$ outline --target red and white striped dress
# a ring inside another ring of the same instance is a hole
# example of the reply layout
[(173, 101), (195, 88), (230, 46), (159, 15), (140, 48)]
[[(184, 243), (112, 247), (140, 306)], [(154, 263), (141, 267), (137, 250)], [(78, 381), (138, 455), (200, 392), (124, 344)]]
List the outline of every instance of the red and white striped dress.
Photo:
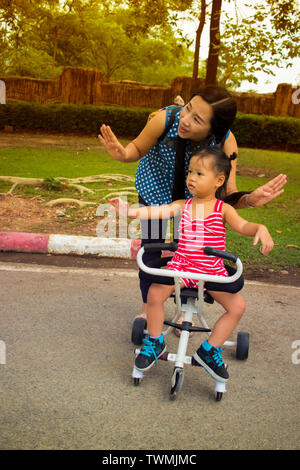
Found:
[[(223, 201), (217, 200), (213, 211), (207, 218), (198, 218), (193, 220), (191, 217), (192, 203), (193, 197), (186, 201), (179, 226), (179, 239), (178, 248), (171, 261), (167, 263), (167, 269), (172, 270), (177, 270), (185, 272), (191, 272), (208, 274), (213, 275), (228, 276), (228, 273), (224, 266), (224, 260), (217, 257), (205, 255), (203, 249), (206, 245), (221, 250), (225, 250), (225, 238), (226, 228), (223, 223), (222, 211)], [(188, 279), (182, 279), (186, 287), (197, 287), (199, 281)]]

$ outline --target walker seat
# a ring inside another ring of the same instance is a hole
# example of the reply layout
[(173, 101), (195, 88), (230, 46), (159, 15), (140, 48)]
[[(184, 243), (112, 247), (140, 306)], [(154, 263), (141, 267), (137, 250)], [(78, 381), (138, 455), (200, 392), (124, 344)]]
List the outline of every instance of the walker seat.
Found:
[[(192, 357), (186, 355), (190, 332), (204, 332), (209, 335), (211, 331), (204, 317), (203, 306), (204, 302), (212, 304), (215, 300), (203, 289), (205, 281), (224, 283), (233, 282), (241, 276), (243, 267), (241, 262), (237, 255), (224, 251), (217, 250), (210, 247), (204, 247), (204, 253), (232, 261), (236, 264), (237, 268), (236, 272), (228, 277), (210, 276), (199, 273), (189, 273), (162, 269), (172, 257), (158, 258), (145, 265), (142, 259), (144, 252), (158, 252), (162, 250), (177, 251), (177, 243), (171, 243), (156, 243), (146, 244), (139, 251), (137, 255), (137, 262), (140, 269), (140, 277), (151, 282), (170, 285), (175, 284), (175, 291), (170, 297), (174, 297), (175, 307), (175, 315), (172, 321), (165, 321), (164, 324), (169, 327), (162, 333), (166, 336), (173, 327), (181, 331), (176, 354), (166, 352), (158, 359), (175, 363), (171, 381), (170, 398), (174, 401), (182, 387), (184, 376), (184, 364), (201, 367)], [(236, 359), (244, 360), (248, 358), (249, 344), (249, 332), (238, 332), (237, 341), (226, 341), (223, 346), (236, 346)], [(133, 323), (131, 340), (135, 345), (140, 346), (147, 332), (147, 322), (143, 317), (137, 317)], [(226, 382), (215, 379), (215, 401), (220, 401), (226, 391)], [(180, 277), (199, 280), (198, 288), (186, 288), (180, 289)], [(139, 385), (144, 377), (144, 372), (137, 370), (134, 365), (132, 373), (135, 385)], [(202, 327), (192, 326), (193, 315), (197, 315)], [(182, 313), (184, 313), (184, 318), (181, 324), (176, 323)], [(135, 349), (135, 354), (139, 355), (140, 349)]]

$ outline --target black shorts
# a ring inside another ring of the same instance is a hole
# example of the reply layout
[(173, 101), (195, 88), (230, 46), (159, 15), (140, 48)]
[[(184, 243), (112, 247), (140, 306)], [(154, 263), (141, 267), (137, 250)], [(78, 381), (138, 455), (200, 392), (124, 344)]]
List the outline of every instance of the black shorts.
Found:
[[(222, 283), (212, 282), (208, 281), (204, 283), (204, 287), (209, 291), (215, 291), (233, 293), (231, 294), (239, 292), (243, 287), (244, 285), (244, 279), (242, 275), (237, 279), (237, 280), (230, 283)], [(234, 275), (236, 271), (236, 269), (230, 266), (225, 264), (225, 268), (230, 276)]]

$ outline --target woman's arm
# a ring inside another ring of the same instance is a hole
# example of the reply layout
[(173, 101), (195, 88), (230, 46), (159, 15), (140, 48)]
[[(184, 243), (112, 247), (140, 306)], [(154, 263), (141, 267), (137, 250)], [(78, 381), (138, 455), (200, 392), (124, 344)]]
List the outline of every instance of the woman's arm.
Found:
[(110, 127), (104, 124), (100, 128), (101, 134), (98, 135), (99, 140), (114, 159), (124, 162), (133, 162), (137, 161), (145, 155), (157, 142), (165, 127), (166, 111), (164, 110), (157, 113), (152, 119), (148, 121), (146, 125), (138, 136), (125, 147), (120, 143)]
[[(248, 194), (242, 194), (238, 201), (233, 205), (237, 209), (262, 206), (266, 204), (284, 192), (283, 186), (287, 183), (287, 178), (285, 174), (280, 174), (264, 185), (259, 187)], [(232, 166), (232, 169), (228, 180), (226, 196), (232, 195), (233, 193), (237, 192), (236, 179), (236, 175), (237, 159), (231, 162)], [(238, 149), (236, 140), (233, 134), (230, 132), (229, 136), (226, 140), (224, 146), (224, 151), (229, 157), (234, 152), (238, 153)]]
[[(231, 160), (231, 169), (226, 189), (226, 195), (228, 195), (234, 193), (238, 191), (236, 183), (236, 177), (237, 159), (233, 160)], [(236, 140), (231, 131), (228, 137), (225, 141), (223, 150), (226, 153), (228, 157), (235, 153), (238, 155), (238, 148)]]
[(274, 248), (274, 243), (268, 230), (264, 225), (255, 223), (249, 222), (241, 217), (240, 216), (233, 207), (227, 204), (223, 204), (223, 212), (224, 222), (228, 223), (235, 231), (241, 234), (246, 236), (250, 236), (254, 237), (253, 245), (256, 246), (259, 240), (262, 243), (261, 252), (262, 254), (266, 255)]
[(131, 208), (127, 202), (125, 202), (120, 198), (114, 198), (109, 200), (109, 203), (114, 207), (116, 211), (120, 216), (132, 218), (149, 219), (158, 219), (171, 218), (176, 216), (182, 213), (183, 208), (186, 201), (184, 200), (173, 201), (173, 202), (167, 205), (157, 206), (142, 206), (138, 208)]

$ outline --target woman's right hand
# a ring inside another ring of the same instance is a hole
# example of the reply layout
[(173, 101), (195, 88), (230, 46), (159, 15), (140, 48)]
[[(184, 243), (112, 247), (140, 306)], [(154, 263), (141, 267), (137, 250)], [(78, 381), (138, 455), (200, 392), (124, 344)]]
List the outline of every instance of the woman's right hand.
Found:
[(100, 127), (101, 134), (97, 135), (100, 141), (112, 157), (113, 158), (120, 161), (125, 161), (126, 159), (126, 151), (122, 144), (120, 143), (115, 135), (112, 131), (110, 127), (104, 124)]

